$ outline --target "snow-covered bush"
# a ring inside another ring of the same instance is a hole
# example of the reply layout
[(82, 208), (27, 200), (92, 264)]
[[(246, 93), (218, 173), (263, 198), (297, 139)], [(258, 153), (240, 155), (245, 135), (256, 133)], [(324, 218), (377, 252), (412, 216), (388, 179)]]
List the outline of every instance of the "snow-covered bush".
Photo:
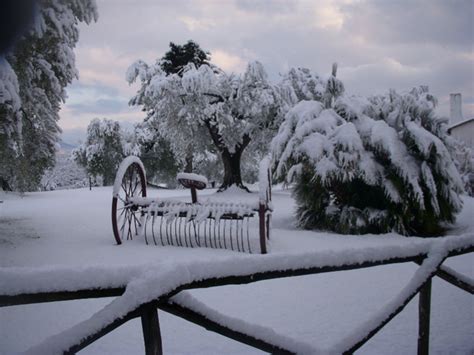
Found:
[[(44, 191), (63, 189), (69, 189), (80, 188), (89, 186), (90, 181), (85, 169), (78, 165), (72, 156), (66, 153), (60, 152), (62, 153), (57, 154), (55, 167), (46, 171), (41, 180), (40, 189)], [(94, 180), (94, 186), (96, 185)]]
[(464, 186), (466, 193), (470, 196), (474, 196), (474, 151), (463, 143), (463, 142), (451, 137), (451, 153), (455, 159), (455, 163), (458, 170), (461, 176)]
[(335, 68), (332, 75), (324, 84), (319, 100), (304, 100), (295, 105), (287, 114), (278, 134), (272, 141), (272, 151), (276, 166), (277, 175), (295, 183), (294, 191), (297, 203), (297, 216), (299, 225), (304, 228), (315, 228), (332, 230), (341, 233), (378, 233), (394, 231), (407, 235), (438, 235), (442, 233), (444, 224), (453, 221), (462, 204), (459, 194), (463, 191), (463, 185), (449, 150), (445, 144), (447, 136), (444, 121), (437, 118), (434, 113), (436, 102), (425, 87), (416, 88), (405, 94), (400, 94), (393, 91), (386, 95), (375, 96), (367, 99), (346, 96), (341, 82), (335, 78)]

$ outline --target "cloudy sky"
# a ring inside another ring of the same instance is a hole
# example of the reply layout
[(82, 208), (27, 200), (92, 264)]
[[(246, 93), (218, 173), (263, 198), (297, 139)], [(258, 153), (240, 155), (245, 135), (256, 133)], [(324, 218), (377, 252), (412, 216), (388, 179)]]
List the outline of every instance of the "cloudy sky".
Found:
[(465, 118), (474, 117), (474, 2), (470, 0), (333, 0), (96, 0), (99, 8), (99, 22), (81, 28), (81, 36), (76, 51), (76, 56), (80, 79), (68, 87), (69, 99), (62, 109), (60, 124), (64, 131), (64, 141), (77, 144), (91, 118), (104, 117), (129, 123), (143, 120), (143, 114), (137, 109), (128, 107), (128, 101), (137, 88), (128, 85), (124, 79), (127, 67), (139, 58), (151, 63), (168, 51), (170, 41), (181, 45), (191, 38), (210, 53), (213, 62), (227, 71), (242, 72), (249, 61), (257, 60), (263, 63), (270, 77), (275, 81), (290, 67), (306, 67), (322, 75), (328, 74), (334, 61), (339, 63), (338, 75), (343, 81), (349, 93), (363, 95), (384, 92), (391, 88), (402, 90), (419, 85), (428, 85), (439, 100), (439, 114), (448, 116), (449, 112), (449, 93), (461, 92), (463, 96), (463, 113)]

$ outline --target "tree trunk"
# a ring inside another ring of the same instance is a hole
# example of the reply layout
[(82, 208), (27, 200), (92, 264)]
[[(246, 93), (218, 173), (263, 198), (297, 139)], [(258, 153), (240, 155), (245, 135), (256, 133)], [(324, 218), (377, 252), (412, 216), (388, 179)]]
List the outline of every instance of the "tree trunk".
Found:
[(192, 152), (188, 152), (185, 159), (185, 163), (184, 172), (188, 173), (192, 173), (193, 171), (193, 154)]
[(233, 185), (248, 191), (248, 190), (243, 184), (241, 176), (240, 164), (242, 152), (242, 150), (239, 150), (232, 154), (226, 149), (221, 153), (221, 155), (224, 167), (224, 177), (223, 182), (218, 191), (222, 191)]
[(250, 192), (243, 184), (241, 176), (240, 164), (242, 153), (249, 144), (251, 140), (250, 136), (246, 134), (242, 137), (242, 143), (237, 145), (234, 153), (230, 153), (228, 148), (225, 145), (216, 124), (211, 124), (211, 120), (204, 121), (205, 122), (213, 142), (220, 152), (224, 167), (224, 177), (223, 182), (218, 191), (220, 192), (225, 190), (230, 186), (234, 185), (247, 191)]

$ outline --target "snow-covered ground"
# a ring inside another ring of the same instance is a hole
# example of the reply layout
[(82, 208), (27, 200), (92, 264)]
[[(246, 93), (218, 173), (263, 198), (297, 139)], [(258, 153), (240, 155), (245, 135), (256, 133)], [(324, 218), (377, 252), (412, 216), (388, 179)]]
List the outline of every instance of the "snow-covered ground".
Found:
[[(90, 265), (130, 267), (148, 262), (206, 260), (235, 256), (236, 252), (212, 249), (190, 249), (174, 247), (148, 246), (142, 241), (127, 242), (120, 246), (115, 245), (110, 222), (112, 188), (95, 188), (26, 194), (22, 197), (14, 194), (0, 194), (0, 267), (57, 265), (81, 268)], [(277, 332), (321, 348), (328, 348), (365, 321), (401, 290), (418, 268), (413, 264), (399, 264), (365, 269), (258, 282), (250, 285), (230, 286), (190, 291), (198, 300), (224, 314), (273, 329)], [(50, 303), (0, 308), (0, 354), (9, 354), (25, 350), (46, 338), (88, 318), (112, 300), (101, 299)], [(324, 251), (328, 253), (344, 250), (350, 251), (370, 246), (392, 245), (396, 247), (407, 242), (406, 238), (393, 235), (357, 237), (297, 230), (293, 227), (293, 201), (288, 191), (276, 190), (273, 199), (274, 207), (272, 237), (272, 254)], [(465, 292), (435, 278), (433, 283), (431, 348), (433, 353), (468, 354), (474, 352), (474, 299)], [(160, 311), (160, 319), (165, 353), (194, 354), (255, 353), (259, 351), (212, 333)], [(416, 354), (417, 336), (417, 296), (406, 309), (360, 350), (360, 354)], [(140, 320), (133, 320), (83, 350), (84, 354), (128, 354), (143, 353), (143, 342)], [(474, 232), (474, 199), (465, 198), (465, 206), (451, 235)], [(449, 259), (446, 264), (470, 277), (474, 277), (474, 256), (466, 255)], [(188, 191), (180, 190), (171, 191), (155, 190), (148, 194), (153, 196), (190, 198)], [(410, 242), (424, 242), (410, 238)]]

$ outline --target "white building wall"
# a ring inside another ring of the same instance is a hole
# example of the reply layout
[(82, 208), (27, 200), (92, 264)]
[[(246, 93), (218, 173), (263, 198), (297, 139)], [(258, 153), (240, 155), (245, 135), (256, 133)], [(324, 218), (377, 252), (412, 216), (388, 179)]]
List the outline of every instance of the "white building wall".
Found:
[(451, 128), (451, 135), (456, 138), (462, 141), (468, 146), (473, 149), (474, 149), (474, 120), (470, 120), (472, 121), (466, 122), (466, 123), (456, 127)]

